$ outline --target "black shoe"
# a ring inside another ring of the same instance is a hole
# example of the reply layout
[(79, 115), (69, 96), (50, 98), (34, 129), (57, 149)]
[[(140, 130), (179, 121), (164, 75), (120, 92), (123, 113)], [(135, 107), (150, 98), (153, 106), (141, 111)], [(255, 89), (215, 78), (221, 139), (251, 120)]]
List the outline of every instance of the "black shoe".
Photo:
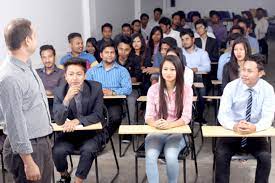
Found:
[(61, 176), (61, 179), (55, 183), (70, 183), (71, 181), (71, 177), (69, 176)]

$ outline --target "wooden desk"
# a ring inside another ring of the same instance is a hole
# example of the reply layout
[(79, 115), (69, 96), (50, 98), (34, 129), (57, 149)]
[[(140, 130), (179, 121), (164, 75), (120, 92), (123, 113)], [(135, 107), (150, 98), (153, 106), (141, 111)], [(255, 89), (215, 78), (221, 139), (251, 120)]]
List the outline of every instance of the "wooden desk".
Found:
[(275, 128), (272, 127), (268, 129), (263, 131), (257, 132), (250, 134), (242, 135), (238, 134), (232, 130), (228, 130), (221, 126), (202, 126), (202, 132), (204, 137), (266, 137), (275, 136)]
[(201, 82), (194, 82), (193, 85), (195, 88), (204, 88), (204, 84)]
[(133, 85), (131, 86), (140, 86), (141, 84), (141, 82), (136, 82), (131, 84)]
[(221, 98), (221, 96), (203, 96), (203, 98), (211, 100), (220, 100)]
[[(76, 131), (91, 130), (101, 130), (103, 128), (101, 123), (100, 122), (98, 123), (83, 127), (82, 125), (78, 125), (76, 128)], [(51, 124), (53, 128), (53, 129), (55, 132), (59, 131), (63, 131), (63, 127), (56, 124), (57, 123), (53, 123)]]
[(222, 83), (222, 81), (218, 80), (211, 80), (212, 85), (221, 85)]
[[(147, 96), (140, 96), (137, 100), (137, 102), (147, 102)], [(193, 96), (193, 102), (196, 102), (197, 100), (197, 96)]]
[(104, 95), (104, 97), (102, 98), (107, 99), (126, 99), (126, 96), (124, 95), (113, 95), (115, 96), (109, 95)]
[(195, 74), (200, 75), (207, 75), (209, 73), (205, 72), (201, 72), (197, 71), (199, 72), (195, 72)]
[(54, 99), (54, 96), (52, 94), (51, 96), (47, 96), (48, 99)]
[(218, 62), (211, 62), (211, 65), (218, 65)]
[(163, 134), (171, 134), (175, 133), (184, 134), (190, 134), (191, 132), (191, 130), (189, 126), (187, 125), (170, 129), (166, 130), (160, 130), (155, 128), (148, 125), (120, 125), (119, 130), (119, 132), (118, 132), (120, 135), (125, 134), (131, 135), (130, 134), (136, 135), (140, 134), (139, 135), (152, 133)]

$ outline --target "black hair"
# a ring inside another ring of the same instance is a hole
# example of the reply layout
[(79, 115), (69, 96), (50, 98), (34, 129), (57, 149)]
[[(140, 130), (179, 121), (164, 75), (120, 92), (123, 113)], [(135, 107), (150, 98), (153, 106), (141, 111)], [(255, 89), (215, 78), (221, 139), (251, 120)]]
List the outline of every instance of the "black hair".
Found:
[(125, 27), (129, 27), (131, 30), (131, 25), (129, 23), (125, 23), (123, 24), (122, 24), (121, 28), (123, 29)]
[(202, 24), (206, 29), (207, 27), (207, 23), (204, 19), (200, 19), (196, 21), (195, 24), (195, 29), (198, 24)]
[(53, 46), (51, 45), (42, 45), (40, 48), (40, 53), (39, 51), (41, 57), (43, 55), (41, 55), (43, 51), (48, 50), (52, 50), (54, 56), (56, 56), (56, 52)]
[(72, 32), (74, 33), (70, 33), (68, 36), (68, 42), (70, 43), (72, 39), (77, 37), (82, 38), (81, 34), (80, 33)]
[(238, 25), (235, 25), (231, 27), (230, 32), (232, 33), (233, 30), (236, 29), (240, 30), (241, 34), (244, 35), (244, 29)]
[(219, 12), (215, 10), (211, 10), (209, 13), (209, 17), (213, 17), (215, 15), (219, 17), (220, 19), (221, 17)]
[(154, 10), (154, 14), (156, 11), (160, 12), (161, 15), (163, 11), (161, 8), (155, 8)]
[(140, 21), (143, 17), (147, 17), (149, 20), (149, 15), (145, 13), (142, 13), (140, 16)]
[(111, 32), (113, 30), (113, 26), (109, 23), (106, 23), (102, 25), (101, 28), (102, 33), (104, 31), (102, 30), (106, 27), (111, 29)]
[(183, 35), (188, 35), (192, 38), (194, 38), (194, 32), (190, 29), (185, 29), (180, 32), (180, 37), (185, 36)]
[(118, 40), (117, 45), (117, 47), (120, 43), (124, 43), (130, 45), (130, 48), (132, 44), (132, 40), (131, 37), (125, 35), (121, 35)]
[(182, 18), (182, 17), (180, 13), (178, 12), (176, 12), (172, 14), (172, 20), (175, 16), (179, 16), (181, 20)]
[(132, 27), (136, 22), (140, 23), (142, 22), (138, 19), (136, 19), (132, 21), (131, 23)]
[(162, 17), (159, 21), (159, 24), (163, 24), (167, 26), (168, 25), (172, 26), (171, 25), (171, 20), (170, 19), (166, 17)]
[(73, 58), (69, 58), (64, 64), (64, 69), (66, 73), (68, 66), (73, 65), (77, 65), (82, 67), (85, 74), (86, 72), (86, 61), (83, 59), (76, 57), (71, 57)]
[(115, 50), (115, 46), (113, 42), (111, 41), (104, 41), (100, 48), (100, 52), (102, 53), (103, 52), (105, 48), (109, 47), (113, 47)]
[(260, 54), (254, 54), (250, 56), (249, 56), (247, 60), (245, 61), (251, 61), (256, 63), (257, 65), (257, 67), (259, 71), (263, 71), (264, 69), (264, 65), (266, 58), (264, 55)]
[(177, 42), (174, 38), (170, 37), (166, 37), (161, 40), (161, 44), (166, 44), (170, 46), (171, 47), (177, 47)]

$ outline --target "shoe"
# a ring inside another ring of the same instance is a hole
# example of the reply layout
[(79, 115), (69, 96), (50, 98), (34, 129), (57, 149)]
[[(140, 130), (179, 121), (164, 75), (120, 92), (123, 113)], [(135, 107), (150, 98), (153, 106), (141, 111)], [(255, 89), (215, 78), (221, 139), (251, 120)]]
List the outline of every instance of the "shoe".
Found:
[(71, 177), (69, 176), (61, 176), (61, 179), (55, 183), (70, 183), (71, 181)]

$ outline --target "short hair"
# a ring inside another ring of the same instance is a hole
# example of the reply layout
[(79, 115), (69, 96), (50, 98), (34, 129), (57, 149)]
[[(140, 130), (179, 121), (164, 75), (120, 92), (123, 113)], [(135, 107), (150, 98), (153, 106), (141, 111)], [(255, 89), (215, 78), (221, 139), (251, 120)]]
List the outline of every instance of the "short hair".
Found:
[(177, 43), (176, 39), (175, 39), (171, 37), (166, 37), (161, 40), (161, 44), (166, 44), (170, 46), (171, 47), (177, 47)]
[(209, 13), (209, 17), (213, 17), (215, 15), (219, 17), (220, 19), (221, 17), (219, 12), (215, 10), (211, 10)]
[(234, 15), (233, 18), (233, 20), (237, 20), (236, 19), (238, 20), (242, 18), (241, 15)]
[(92, 37), (91, 37), (86, 40), (86, 44), (89, 43), (90, 43), (94, 46), (97, 45), (97, 41), (96, 38)]
[(159, 21), (159, 24), (163, 24), (167, 26), (168, 25), (172, 26), (171, 25), (171, 20), (170, 19), (166, 17), (162, 17)]
[(70, 33), (68, 36), (68, 42), (70, 43), (72, 39), (77, 37), (82, 38), (81, 34), (79, 33), (73, 32), (75, 33)]
[(121, 35), (118, 40), (117, 45), (117, 46), (121, 43), (127, 44), (130, 45), (131, 48), (132, 41), (131, 37), (125, 35)]
[(230, 32), (231, 32), (235, 29), (241, 30), (240, 31), (243, 36), (244, 34), (244, 29), (238, 25), (235, 25), (231, 27)]
[(177, 11), (178, 14), (180, 15), (181, 19), (186, 19), (186, 17), (185, 12), (180, 10), (181, 11)]
[(101, 32), (103, 32), (103, 29), (106, 28), (106, 27), (111, 29), (111, 32), (113, 30), (113, 26), (109, 23), (106, 23), (102, 25), (101, 28)]
[(56, 56), (56, 52), (53, 46), (51, 45), (42, 45), (40, 48), (40, 53), (39, 51), (40, 55), (41, 56), (42, 56), (42, 52), (46, 50), (52, 50), (54, 56)]
[(183, 35), (188, 35), (192, 38), (194, 38), (194, 32), (190, 29), (185, 29), (180, 32), (180, 37), (185, 36)]
[(85, 74), (86, 72), (86, 62), (85, 60), (78, 57), (74, 57), (70, 58), (65, 62), (63, 66), (64, 66), (65, 73), (67, 70), (68, 66), (73, 65), (77, 65), (82, 67)]
[(247, 60), (245, 61), (251, 61), (256, 63), (257, 65), (257, 67), (259, 71), (263, 71), (264, 69), (264, 65), (266, 58), (264, 55), (260, 54), (254, 54), (250, 56), (249, 56)]
[(147, 17), (149, 20), (149, 15), (145, 13), (142, 13), (140, 16), (140, 21), (143, 17)]
[(229, 34), (229, 35), (227, 39), (228, 42), (236, 40), (238, 38), (244, 36), (242, 34), (238, 33), (233, 33)]
[(175, 16), (179, 16), (181, 20), (182, 18), (182, 17), (180, 13), (178, 12), (176, 12), (172, 14), (172, 20)]
[(10, 51), (18, 50), (21, 47), (22, 43), (26, 38), (31, 36), (33, 32), (31, 28), (31, 23), (29, 20), (21, 18), (19, 18), (11, 21), (5, 28), (4, 33), (5, 41), (6, 45)]
[(192, 13), (191, 16), (191, 21), (195, 15), (196, 16), (200, 18), (201, 18), (201, 14), (198, 12), (196, 11)]
[(131, 30), (131, 25), (129, 23), (125, 23), (123, 24), (122, 24), (121, 28), (123, 29), (125, 27), (129, 27)]
[(155, 8), (153, 12), (155, 13), (156, 12), (160, 12), (161, 15), (162, 13), (163, 12), (161, 8)]
[(204, 19), (200, 19), (196, 21), (195, 24), (195, 30), (196, 28), (196, 27), (198, 24), (202, 24), (206, 29), (207, 27), (207, 23)]
[(251, 25), (251, 22), (249, 20), (242, 18), (240, 19), (238, 19), (238, 24), (241, 23), (245, 24), (248, 29)]
[(138, 23), (136, 22), (140, 23), (142, 22), (138, 19), (136, 19), (132, 21), (131, 23), (132, 27), (135, 23)]
[(115, 46), (113, 42), (111, 41), (104, 41), (100, 48), (100, 52), (102, 53), (103, 52), (105, 48), (109, 47), (113, 47), (115, 50)]

